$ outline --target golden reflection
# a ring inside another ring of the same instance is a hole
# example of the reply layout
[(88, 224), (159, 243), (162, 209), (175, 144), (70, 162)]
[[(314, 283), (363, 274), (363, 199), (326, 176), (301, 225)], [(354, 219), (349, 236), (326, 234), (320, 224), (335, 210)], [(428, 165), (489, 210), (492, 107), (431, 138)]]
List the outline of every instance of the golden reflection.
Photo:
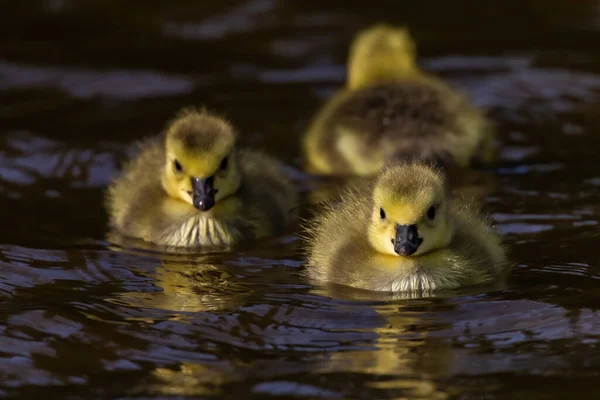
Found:
[[(137, 272), (150, 278), (149, 286), (140, 291), (120, 293), (112, 300), (135, 308), (145, 308), (183, 313), (232, 310), (241, 305), (252, 292), (235, 279), (235, 274), (226, 266), (218, 262), (217, 253), (200, 253), (184, 249), (176, 249), (166, 250), (157, 246), (135, 239), (125, 238), (114, 232), (110, 232), (107, 239), (114, 243), (111, 247), (112, 251), (123, 252), (144, 257), (140, 267), (133, 267)], [(170, 319), (174, 320), (185, 319), (186, 314), (172, 314)]]
[[(149, 293), (131, 292), (120, 294), (119, 299), (128, 303), (129, 306), (187, 313), (233, 310), (241, 304), (250, 292), (244, 289), (233, 280), (233, 274), (227, 271), (225, 267), (203, 262), (200, 258), (192, 262), (162, 261), (156, 271), (149, 274), (156, 281), (152, 283), (162, 291), (155, 293)], [(175, 320), (186, 319), (186, 315), (174, 314), (171, 319)]]
[(152, 371), (152, 376), (156, 379), (152, 387), (154, 392), (167, 395), (196, 396), (218, 395), (224, 392), (232, 397), (232, 393), (228, 386), (232, 384), (260, 380), (266, 381), (300, 373), (308, 373), (311, 369), (312, 361), (306, 358), (302, 360), (268, 359), (260, 359), (248, 362), (236, 361), (221, 362), (210, 365), (188, 362), (183, 362), (173, 369), (165, 368), (157, 368)]
[(206, 396), (220, 394), (222, 385), (227, 382), (220, 371), (212, 366), (185, 362), (179, 365), (178, 369), (158, 368), (152, 371), (152, 375), (158, 382), (151, 386), (155, 392), (165, 395), (186, 396)]
[[(439, 301), (443, 307), (452, 307), (439, 300), (425, 299), (416, 302), (412, 299), (420, 298), (424, 294), (408, 293), (380, 293), (332, 285), (315, 288), (315, 293), (324, 296), (347, 300), (374, 302), (373, 310), (384, 318), (385, 324), (372, 330), (378, 335), (372, 349), (356, 350), (332, 353), (328, 359), (316, 365), (313, 373), (325, 374), (332, 373), (345, 373), (360, 374), (361, 379), (369, 379), (364, 385), (375, 393), (386, 392), (386, 398), (403, 398), (446, 399), (450, 395), (436, 381), (452, 375), (453, 351), (450, 342), (429, 337), (425, 327), (433, 324), (423, 312), (410, 311), (409, 307), (420, 304), (436, 306)], [(406, 303), (398, 302), (405, 299)]]

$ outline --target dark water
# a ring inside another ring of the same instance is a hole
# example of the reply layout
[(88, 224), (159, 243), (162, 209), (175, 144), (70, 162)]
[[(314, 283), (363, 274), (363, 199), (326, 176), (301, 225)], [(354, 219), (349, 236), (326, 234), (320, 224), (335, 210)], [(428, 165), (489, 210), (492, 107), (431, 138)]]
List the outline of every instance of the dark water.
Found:
[[(600, 388), (600, 265), (599, 260), (600, 174), (600, 2), (591, 0), (453, 1), (306, 1), (260, 0), (238, 1), (140, 2), (50, 0), (3, 2), (0, 21), (0, 395), (30, 398), (166, 398), (197, 397), (248, 398), (509, 399), (592, 398)], [(106, 217), (102, 204), (103, 189), (131, 150), (130, 142), (157, 131), (182, 105), (201, 104), (225, 113), (244, 133), (243, 144), (263, 149), (287, 162), (301, 189), (310, 186), (299, 171), (298, 138), (318, 105), (343, 83), (346, 47), (355, 30), (379, 21), (408, 24), (419, 42), (423, 65), (461, 87), (498, 120), (503, 146), (501, 165), (494, 171), (496, 188), (484, 205), (491, 212), (516, 264), (505, 290), (446, 293), (436, 298), (404, 299), (363, 292), (313, 287), (303, 280), (299, 238), (292, 234), (226, 254), (167, 254), (154, 250), (114, 246), (105, 239)]]

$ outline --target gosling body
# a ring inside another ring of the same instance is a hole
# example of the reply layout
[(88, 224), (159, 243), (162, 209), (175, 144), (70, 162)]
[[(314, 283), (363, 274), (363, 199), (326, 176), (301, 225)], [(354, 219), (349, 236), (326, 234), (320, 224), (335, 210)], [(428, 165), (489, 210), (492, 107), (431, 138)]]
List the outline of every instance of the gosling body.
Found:
[(491, 162), (494, 156), (493, 142), (494, 134), (493, 126), (481, 111), (472, 105), (467, 98), (441, 80), (422, 71), (416, 64), (416, 54), (414, 42), (406, 30), (383, 25), (377, 25), (358, 34), (351, 47), (346, 88), (337, 93), (321, 110), (310, 125), (303, 139), (303, 147), (308, 169), (317, 174), (332, 175), (372, 175), (390, 162), (419, 160), (432, 162), (445, 167), (467, 167), (474, 164), (483, 164)]
[(121, 177), (115, 180), (108, 189), (107, 202), (111, 227), (123, 235), (142, 239), (159, 245), (185, 247), (224, 246), (232, 245), (242, 240), (259, 238), (282, 232), (286, 225), (295, 218), (296, 196), (295, 190), (274, 159), (263, 154), (248, 150), (236, 150), (234, 128), (223, 119), (202, 111), (184, 110), (170, 125), (164, 134), (141, 142), (138, 156), (126, 166)]
[(308, 271), (311, 278), (318, 281), (335, 283), (364, 289), (382, 291), (429, 291), (456, 288), (462, 286), (489, 283), (505, 275), (507, 262), (504, 251), (497, 236), (490, 230), (487, 220), (465, 205), (455, 202), (448, 198), (443, 178), (440, 173), (430, 167), (418, 164), (409, 164), (386, 168), (370, 183), (362, 187), (348, 190), (339, 203), (331, 204), (307, 226)]

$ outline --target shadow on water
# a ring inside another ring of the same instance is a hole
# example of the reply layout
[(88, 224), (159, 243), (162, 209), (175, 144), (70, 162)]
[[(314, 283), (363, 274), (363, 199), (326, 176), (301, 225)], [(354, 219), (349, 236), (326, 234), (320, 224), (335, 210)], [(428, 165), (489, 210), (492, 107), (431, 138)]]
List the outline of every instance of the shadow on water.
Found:
[[(471, 1), (373, 2), (369, 3), (263, 0), (208, 2), (147, 2), (126, 7), (115, 1), (40, 0), (5, 4), (0, 19), (0, 220), (0, 396), (92, 398), (176, 397), (285, 398), (560, 398), (595, 391), (600, 370), (600, 302), (598, 253), (600, 186), (597, 152), (600, 147), (600, 57), (598, 53), (600, 1)], [(223, 253), (170, 252), (134, 243), (118, 246), (107, 241), (103, 189), (132, 150), (132, 141), (158, 131), (180, 106), (199, 103), (226, 114), (241, 129), (243, 143), (282, 158), (310, 199), (336, 187), (309, 182), (300, 171), (298, 137), (321, 102), (343, 83), (346, 46), (356, 30), (378, 21), (408, 24), (419, 43), (423, 66), (463, 89), (497, 120), (504, 150), (483, 202), (510, 250), (515, 267), (505, 287), (441, 293), (434, 297), (412, 298), (310, 284), (303, 276), (300, 239), (293, 233)]]

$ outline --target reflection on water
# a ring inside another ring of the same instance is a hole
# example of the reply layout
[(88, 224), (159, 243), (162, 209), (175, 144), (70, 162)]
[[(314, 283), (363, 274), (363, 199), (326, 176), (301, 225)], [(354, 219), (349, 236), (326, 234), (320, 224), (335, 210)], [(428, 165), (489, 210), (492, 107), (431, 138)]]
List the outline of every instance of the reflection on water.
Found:
[[(338, 1), (229, 0), (224, 2), (147, 2), (128, 9), (115, 2), (56, 0), (11, 5), (0, 14), (0, 120), (0, 216), (4, 227), (0, 232), (0, 396), (45, 397), (161, 398), (190, 396), (240, 398), (464, 398), (559, 398), (592, 392), (600, 370), (599, 266), (596, 248), (600, 210), (600, 174), (597, 167), (600, 94), (600, 59), (597, 54), (600, 3), (596, 1), (450, 2), (431, 0), (402, 5), (384, 1), (359, 5)], [(455, 195), (476, 200), (493, 218), (516, 264), (506, 286), (443, 292), (423, 298), (311, 284), (304, 278), (300, 239), (293, 233), (223, 252), (171, 251), (143, 243), (108, 237), (102, 190), (134, 148), (132, 142), (159, 129), (183, 105), (202, 104), (223, 112), (243, 131), (241, 142), (282, 158), (310, 204), (339, 193), (337, 182), (310, 178), (300, 171), (298, 137), (322, 101), (343, 83), (346, 46), (354, 31), (381, 20), (409, 25), (424, 55), (422, 65), (460, 87), (497, 119), (502, 145), (499, 165), (491, 170), (459, 175)]]
[(182, 261), (163, 261), (160, 266), (150, 276), (156, 280), (153, 284), (159, 288), (161, 292), (153, 291), (148, 293), (132, 292), (119, 293), (116, 298), (132, 307), (137, 307), (173, 311), (176, 318), (193, 313), (205, 311), (231, 311), (244, 304), (246, 298), (253, 292), (248, 288), (244, 289), (241, 284), (232, 282), (233, 275), (226, 271), (225, 266), (217, 266), (203, 262), (203, 260), (186, 260)]

